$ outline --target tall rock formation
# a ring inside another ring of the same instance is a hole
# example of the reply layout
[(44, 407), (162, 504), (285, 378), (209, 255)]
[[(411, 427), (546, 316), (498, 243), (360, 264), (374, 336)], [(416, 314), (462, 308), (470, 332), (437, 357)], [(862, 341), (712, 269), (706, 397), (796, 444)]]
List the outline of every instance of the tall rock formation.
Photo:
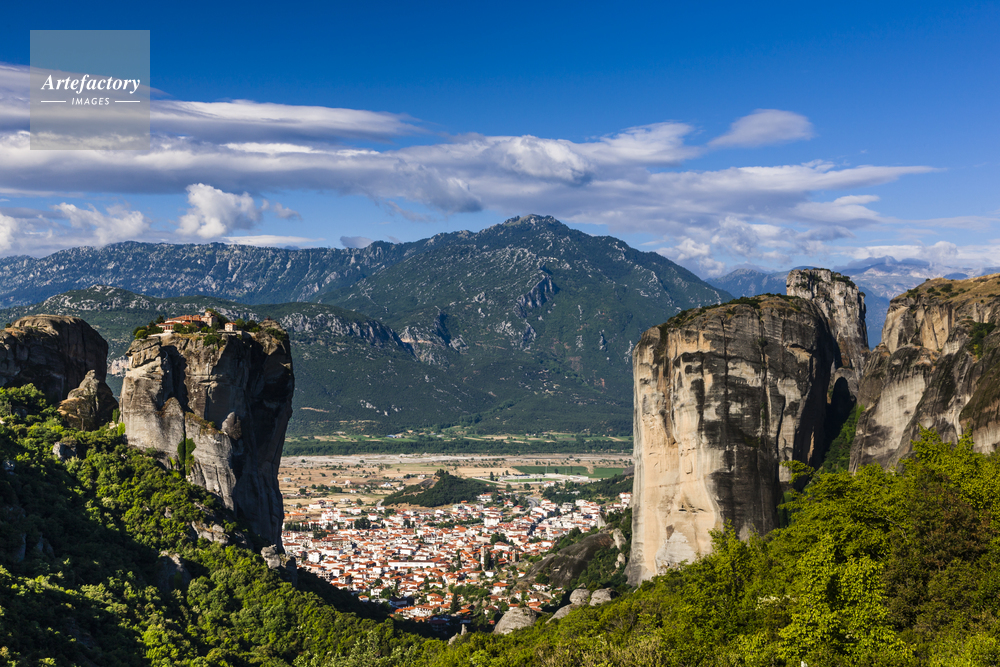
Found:
[(812, 301), (820, 310), (827, 320), (840, 351), (838, 367), (854, 370), (856, 376), (860, 374), (869, 350), (866, 317), (865, 296), (849, 277), (826, 269), (790, 270), (786, 282), (786, 293), (790, 296), (797, 296)]
[(1000, 321), (1000, 273), (966, 280), (933, 279), (893, 299), (883, 329), (882, 342), (871, 354), (864, 368), (859, 399), (866, 409), (859, 420), (851, 457), (851, 471), (869, 463), (894, 466), (911, 453), (910, 442), (919, 436), (920, 427), (936, 429), (944, 439), (952, 441), (971, 429), (978, 451), (993, 452), (1000, 446), (1000, 332), (995, 330)]
[(45, 394), (50, 402), (57, 403), (67, 398), (69, 392), (80, 386), (91, 371), (98, 384), (103, 384), (107, 375), (107, 362), (108, 344), (89, 324), (80, 318), (51, 315), (35, 315), (22, 318), (0, 332), (0, 386), (17, 386), (32, 384)]
[(291, 353), (287, 334), (275, 324), (256, 333), (237, 332), (210, 337), (205, 334), (162, 334), (135, 341), (129, 349), (130, 364), (123, 382), (121, 413), (130, 445), (143, 449), (154, 448), (165, 463), (184, 470), (188, 479), (213, 493), (266, 540), (279, 546), (283, 510), (277, 475), (294, 389)]
[(633, 353), (634, 385), (634, 455), (633, 530), (629, 580), (633, 584), (660, 573), (670, 566), (708, 553), (712, 547), (709, 532), (730, 522), (742, 537), (753, 531), (763, 534), (777, 526), (777, 506), (790, 473), (778, 463), (795, 460), (818, 466), (828, 445), (825, 427), (831, 371), (840, 353), (822, 308), (807, 299), (782, 296), (761, 296), (679, 314), (665, 324), (645, 332)]

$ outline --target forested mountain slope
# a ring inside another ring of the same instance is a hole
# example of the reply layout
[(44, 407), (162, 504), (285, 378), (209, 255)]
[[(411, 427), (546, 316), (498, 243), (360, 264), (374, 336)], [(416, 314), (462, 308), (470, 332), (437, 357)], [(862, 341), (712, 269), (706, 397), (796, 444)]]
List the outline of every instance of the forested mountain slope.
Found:
[[(722, 302), (730, 297), (658, 254), (636, 251), (613, 237), (594, 237), (571, 229), (553, 219), (528, 215), (477, 233), (459, 232), (409, 244), (371, 246), (344, 259), (343, 251), (292, 251), (221, 246), (148, 246), (121, 244), (100, 250), (81, 249), (16, 270), (0, 280), (0, 300), (11, 296), (34, 275), (39, 294), (59, 284), (84, 281), (82, 266), (94, 264), (93, 276), (114, 286), (126, 283), (153, 295), (189, 290), (215, 296), (144, 296), (118, 287), (96, 286), (55, 295), (36, 305), (9, 307), (0, 317), (12, 321), (23, 314), (45, 312), (83, 316), (109, 341), (112, 363), (120, 367), (134, 328), (155, 319), (212, 308), (232, 318), (279, 320), (292, 339), (297, 382), (291, 433), (302, 434), (346, 430), (389, 433), (409, 427), (464, 423), (486, 433), (550, 430), (622, 434), (631, 431), (631, 348), (645, 329), (686, 308)], [(261, 300), (269, 296), (297, 300), (267, 305)], [(220, 295), (244, 294), (244, 302), (221, 299)], [(313, 296), (324, 303), (303, 302)]]

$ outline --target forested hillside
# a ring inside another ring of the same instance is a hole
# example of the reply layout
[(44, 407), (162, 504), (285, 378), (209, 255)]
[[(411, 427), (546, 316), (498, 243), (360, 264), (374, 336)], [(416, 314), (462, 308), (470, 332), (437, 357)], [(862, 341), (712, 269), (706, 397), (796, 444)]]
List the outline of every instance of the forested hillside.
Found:
[[(375, 610), (365, 612), (353, 597), (300, 572), (297, 589), (265, 565), (253, 536), (239, 526), (212, 495), (159, 466), (153, 458), (127, 446), (117, 430), (78, 432), (67, 429), (39, 392), (30, 386), (0, 391), (0, 591), (0, 663), (7, 665), (293, 665), (330, 664), (326, 657), (349, 651), (355, 644), (373, 641), (375, 646), (418, 647), (422, 640), (413, 635), (401, 635)], [(228, 546), (198, 537), (195, 527), (218, 524), (226, 531)], [(64, 461), (53, 456), (54, 443), (63, 443)]]
[(925, 432), (900, 474), (869, 465), (855, 476), (845, 472), (818, 474), (785, 508), (789, 524), (769, 535), (741, 541), (729, 530), (715, 534), (715, 553), (645, 583), (636, 591), (604, 606), (577, 610), (555, 625), (542, 623), (509, 636), (471, 635), (432, 662), (436, 665), (517, 665), (754, 666), (987, 665), (1000, 664), (1000, 521), (1000, 456), (977, 454), (968, 438), (955, 445), (942, 442), (934, 433)]
[[(818, 473), (784, 508), (786, 525), (767, 536), (741, 541), (730, 531), (716, 534), (714, 554), (676, 569), (603, 606), (578, 608), (562, 620), (506, 635), (470, 633), (451, 645), (423, 639), (369, 611), (373, 618), (362, 618), (354, 599), (300, 572), (297, 589), (247, 547), (254, 543), (210, 495), (125, 444), (116, 429), (86, 433), (69, 430), (31, 387), (0, 391), (0, 498), (0, 656), (7, 665), (116, 665), (427, 666), (732, 665), (834, 666), (845, 665), (988, 665), (1000, 662), (1000, 524), (1000, 456), (977, 454), (969, 438), (953, 446), (926, 431), (898, 474), (869, 465), (858, 473)], [(225, 529), (229, 546), (198, 539), (191, 525), (217, 522)], [(63, 444), (61, 461), (51, 452), (56, 442)]]

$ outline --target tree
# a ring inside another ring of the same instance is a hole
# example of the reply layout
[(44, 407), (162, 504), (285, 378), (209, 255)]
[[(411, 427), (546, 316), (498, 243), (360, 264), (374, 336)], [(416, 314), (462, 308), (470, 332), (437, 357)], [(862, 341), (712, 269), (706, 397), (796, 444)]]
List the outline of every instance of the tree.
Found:
[(195, 461), (193, 455), (195, 448), (195, 444), (193, 440), (189, 438), (182, 438), (178, 445), (177, 452), (177, 463), (182, 474), (186, 477)]

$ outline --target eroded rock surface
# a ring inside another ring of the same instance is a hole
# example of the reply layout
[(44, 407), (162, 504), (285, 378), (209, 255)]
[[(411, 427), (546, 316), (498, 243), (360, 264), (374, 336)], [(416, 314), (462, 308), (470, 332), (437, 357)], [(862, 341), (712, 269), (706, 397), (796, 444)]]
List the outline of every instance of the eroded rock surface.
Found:
[(517, 590), (528, 590), (537, 577), (544, 573), (548, 578), (549, 584), (554, 587), (566, 587), (584, 572), (590, 562), (599, 551), (613, 547), (615, 543), (614, 538), (608, 532), (600, 532), (587, 536), (578, 542), (562, 549), (558, 553), (548, 555), (533, 565), (516, 585)]
[(78, 387), (70, 391), (66, 399), (59, 404), (58, 411), (66, 420), (71, 427), (80, 430), (94, 430), (108, 423), (112, 420), (114, 412), (118, 407), (118, 403), (111, 390), (105, 382), (97, 379), (96, 371), (90, 370)]
[(154, 580), (158, 589), (165, 594), (173, 590), (186, 590), (192, 579), (186, 563), (179, 554), (170, 552), (162, 552), (156, 563), (154, 574)]
[(202, 334), (166, 334), (135, 341), (129, 349), (130, 364), (123, 383), (121, 413), (130, 445), (143, 449), (153, 448), (167, 465), (182, 469), (190, 480), (218, 496), (228, 508), (247, 520), (254, 531), (272, 544), (279, 544), (283, 510), (276, 478), (295, 386), (288, 338), (283, 331), (273, 328), (254, 333), (219, 335), (220, 343), (212, 343)]
[(67, 397), (71, 391), (79, 387), (91, 372), (99, 386), (106, 380), (108, 344), (98, 332), (80, 318), (51, 315), (35, 315), (21, 318), (10, 327), (0, 331), (0, 388), (32, 384), (45, 394), (50, 403), (58, 403)]
[(572, 611), (581, 607), (583, 605), (575, 604), (569, 604), (560, 608), (548, 619), (547, 624), (560, 620), (569, 615)]
[(592, 606), (598, 606), (610, 602), (618, 596), (618, 593), (614, 589), (606, 588), (604, 589), (599, 589), (594, 591), (590, 598), (589, 604)]
[(911, 441), (917, 438), (921, 427), (934, 429), (946, 440), (954, 440), (970, 430), (979, 452), (993, 452), (1000, 446), (1000, 331), (995, 330), (1000, 321), (1000, 273), (966, 280), (933, 279), (892, 300), (883, 331), (882, 342), (869, 356), (861, 381), (859, 400), (866, 409), (859, 419), (851, 456), (851, 471), (872, 462), (890, 468), (911, 453)]
[(853, 369), (860, 374), (868, 353), (868, 335), (865, 316), (866, 310), (864, 295), (849, 277), (826, 269), (791, 270), (787, 276), (786, 291), (789, 296), (797, 296), (811, 301), (825, 316), (840, 351), (838, 367)]
[(570, 604), (579, 606), (587, 604), (591, 597), (591, 592), (585, 588), (580, 588), (571, 592), (570, 597)]
[(627, 572), (633, 585), (681, 562), (693, 560), (711, 550), (710, 531), (731, 522), (741, 537), (768, 532), (777, 526), (777, 506), (790, 475), (779, 463), (794, 460), (818, 466), (828, 445), (825, 424), (828, 409), (827, 392), (839, 349), (822, 310), (809, 300), (795, 297), (764, 296), (682, 313), (665, 324), (645, 332), (633, 353), (634, 383), (634, 452), (633, 527), (631, 552)]
[(514, 607), (507, 611), (495, 627), (493, 632), (499, 634), (508, 634), (515, 631), (532, 626), (537, 621), (539, 614), (530, 608), (522, 607)]

